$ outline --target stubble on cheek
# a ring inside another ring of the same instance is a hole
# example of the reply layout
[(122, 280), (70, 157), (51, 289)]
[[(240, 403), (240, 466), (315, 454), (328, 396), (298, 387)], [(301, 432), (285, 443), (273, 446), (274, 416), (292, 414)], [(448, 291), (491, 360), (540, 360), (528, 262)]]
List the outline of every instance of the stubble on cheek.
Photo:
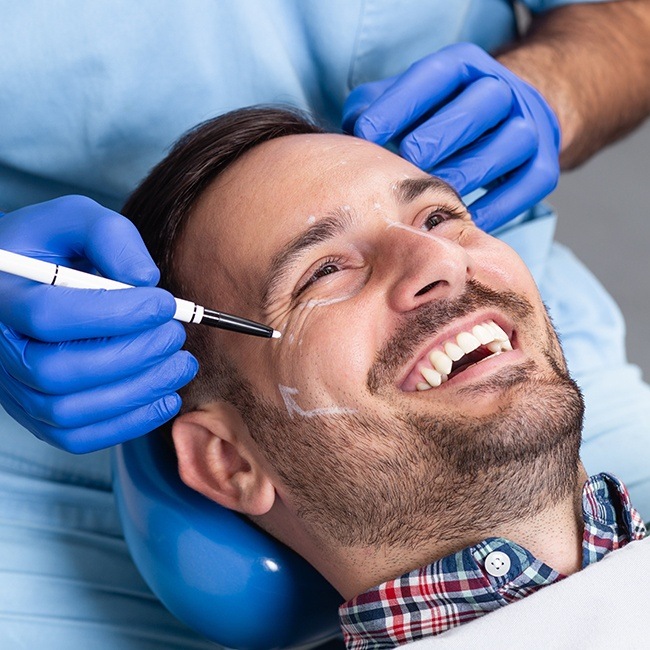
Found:
[[(238, 396), (240, 409), (258, 446), (285, 484), (298, 516), (318, 535), (346, 546), (400, 544), (414, 546), (436, 535), (446, 536), (476, 523), (489, 528), (501, 521), (540, 508), (547, 499), (566, 493), (575, 478), (582, 412), (579, 393), (566, 373), (560, 347), (548, 319), (543, 340), (545, 368), (531, 360), (507, 371), (496, 380), (504, 400), (488, 418), (474, 418), (448, 412), (436, 417), (403, 413), (394, 408), (383, 418), (376, 413), (335, 413), (323, 411), (300, 417), (313, 406), (298, 401), (299, 394), (291, 392), (299, 408), (291, 414), (258, 398), (250, 390)], [(374, 376), (378, 392), (394, 376), (394, 366), (435, 329), (477, 308), (497, 305), (504, 310), (504, 298), (475, 287), (474, 296), (433, 312), (427, 310), (401, 329), (394, 348), (385, 350)], [(508, 309), (526, 323), (533, 321), (532, 306), (516, 297), (506, 296)], [(495, 496), (495, 507), (486, 512), (484, 505), (486, 492)]]

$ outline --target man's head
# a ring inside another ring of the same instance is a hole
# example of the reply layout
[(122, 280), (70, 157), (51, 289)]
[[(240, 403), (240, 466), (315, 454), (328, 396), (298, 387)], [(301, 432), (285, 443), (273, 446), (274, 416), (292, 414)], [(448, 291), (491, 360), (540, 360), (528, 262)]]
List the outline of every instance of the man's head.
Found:
[(348, 136), (326, 134), (295, 113), (272, 109), (249, 109), (218, 118), (186, 136), (134, 194), (124, 212), (137, 223), (170, 291), (205, 305), (267, 323), (284, 334), (278, 342), (196, 327), (188, 331), (188, 348), (198, 356), (202, 371), (184, 393), (184, 414), (177, 419), (173, 431), (182, 476), (192, 486), (222, 504), (245, 513), (282, 540), (309, 556), (304, 547), (414, 550), (436, 539), (439, 547), (492, 534), (517, 517), (527, 517), (573, 493), (578, 475), (582, 402), (576, 386), (568, 376), (561, 349), (530, 274), (512, 248), (477, 229), (456, 193), (447, 185), (380, 147)]

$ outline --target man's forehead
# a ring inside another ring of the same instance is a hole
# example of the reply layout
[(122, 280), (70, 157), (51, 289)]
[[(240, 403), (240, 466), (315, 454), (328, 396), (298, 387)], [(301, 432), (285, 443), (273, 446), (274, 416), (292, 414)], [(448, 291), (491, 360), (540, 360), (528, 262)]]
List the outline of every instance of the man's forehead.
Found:
[(218, 231), (220, 244), (230, 250), (235, 242), (238, 250), (246, 250), (244, 239), (250, 244), (263, 236), (266, 243), (276, 235), (280, 238), (293, 237), (306, 220), (312, 221), (342, 203), (361, 201), (382, 185), (387, 188), (393, 180), (408, 176), (417, 177), (426, 175), (403, 159), (374, 144), (354, 137), (335, 134), (307, 134), (282, 137), (265, 143), (248, 152), (227, 170), (205, 191), (198, 204), (193, 220), (202, 237)]

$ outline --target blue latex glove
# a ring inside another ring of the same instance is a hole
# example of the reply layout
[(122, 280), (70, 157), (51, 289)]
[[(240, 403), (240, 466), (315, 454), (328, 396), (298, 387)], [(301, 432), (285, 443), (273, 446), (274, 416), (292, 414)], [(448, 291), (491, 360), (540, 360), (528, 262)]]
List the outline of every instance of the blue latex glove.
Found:
[(447, 181), (463, 196), (482, 186), (489, 191), (472, 205), (471, 210), (478, 225), (489, 232), (535, 204), (554, 189), (559, 177), (560, 128), (554, 113), (540, 94), (477, 46), (466, 42), (444, 48), (415, 63), (403, 74), (380, 81), (363, 84), (352, 91), (344, 107), (343, 129), (381, 145), (391, 141), (399, 144), (400, 155), (427, 171)]
[(180, 407), (180, 397), (174, 392), (193, 378), (199, 366), (194, 358), (181, 348), (185, 340), (184, 327), (172, 318), (176, 306), (170, 293), (154, 287), (160, 276), (135, 227), (125, 218), (84, 197), (70, 196), (21, 209), (0, 217), (0, 248), (87, 271), (97, 271), (104, 276), (139, 287), (121, 291), (85, 290), (46, 286), (0, 272), (0, 401), (9, 414), (38, 437), (55, 446), (78, 454), (114, 445), (149, 432), (175, 415)]

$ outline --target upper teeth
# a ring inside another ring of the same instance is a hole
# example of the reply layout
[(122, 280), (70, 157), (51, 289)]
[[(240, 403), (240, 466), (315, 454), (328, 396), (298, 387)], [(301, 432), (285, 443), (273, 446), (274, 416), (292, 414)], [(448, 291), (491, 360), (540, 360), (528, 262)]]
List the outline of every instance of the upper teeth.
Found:
[(420, 371), (424, 381), (417, 382), (416, 389), (422, 391), (439, 386), (447, 380), (452, 368), (453, 363), (482, 345), (486, 346), (492, 353), (496, 354), (513, 349), (509, 339), (504, 330), (492, 320), (473, 326), (471, 331), (460, 332), (454, 339), (446, 342), (439, 348), (432, 350), (427, 357), (431, 367), (425, 365)]

